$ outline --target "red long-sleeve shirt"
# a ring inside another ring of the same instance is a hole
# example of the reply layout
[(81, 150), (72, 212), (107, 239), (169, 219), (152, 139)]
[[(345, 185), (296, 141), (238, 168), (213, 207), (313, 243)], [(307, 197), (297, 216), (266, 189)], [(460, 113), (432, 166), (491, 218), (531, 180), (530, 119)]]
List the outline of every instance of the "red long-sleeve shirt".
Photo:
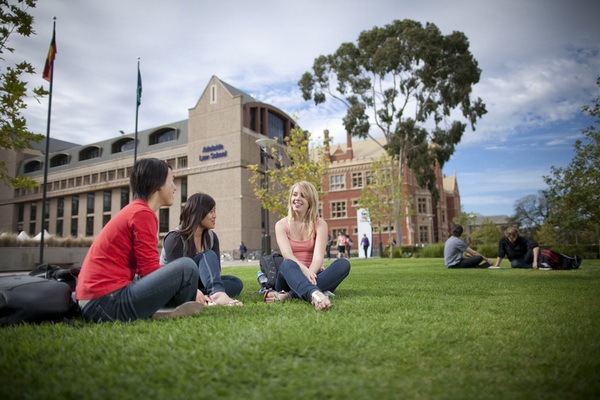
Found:
[(156, 214), (144, 200), (137, 199), (126, 206), (113, 217), (101, 231), (92, 244), (83, 262), (76, 289), (76, 296), (78, 300), (88, 300), (104, 296), (126, 286), (132, 282), (136, 274), (142, 277), (160, 268), (157, 245), (158, 221)]

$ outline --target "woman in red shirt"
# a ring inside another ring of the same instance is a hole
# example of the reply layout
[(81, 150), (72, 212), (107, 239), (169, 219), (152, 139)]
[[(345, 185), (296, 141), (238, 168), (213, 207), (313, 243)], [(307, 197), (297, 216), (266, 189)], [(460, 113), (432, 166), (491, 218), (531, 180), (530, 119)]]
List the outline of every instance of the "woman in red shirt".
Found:
[[(130, 179), (130, 184), (134, 200), (117, 213), (105, 226), (95, 239), (83, 262), (76, 290), (76, 296), (82, 309), (83, 318), (90, 321), (130, 321), (147, 317), (163, 318), (194, 314), (200, 312), (207, 299), (197, 290), (198, 280), (198, 268), (191, 258), (181, 258), (161, 269), (158, 251), (158, 220), (156, 213), (160, 207), (172, 205), (176, 188), (172, 171), (166, 162), (153, 158), (138, 160), (133, 167)], [(164, 307), (176, 307), (168, 310), (160, 310)]]
[(317, 310), (325, 310), (333, 306), (328, 297), (323, 292), (333, 292), (350, 272), (350, 262), (346, 259), (340, 258), (335, 261), (327, 268), (323, 270), (323, 264), (328, 230), (327, 223), (322, 219), (318, 218), (318, 197), (316, 189), (310, 182), (302, 181), (292, 186), (290, 190), (288, 209), (288, 216), (278, 221), (275, 226), (277, 243), (284, 259), (280, 266), (277, 280), (275, 286), (276, 291), (271, 290), (266, 292), (264, 298), (265, 302), (271, 302), (285, 300), (291, 298), (301, 298), (313, 304)]

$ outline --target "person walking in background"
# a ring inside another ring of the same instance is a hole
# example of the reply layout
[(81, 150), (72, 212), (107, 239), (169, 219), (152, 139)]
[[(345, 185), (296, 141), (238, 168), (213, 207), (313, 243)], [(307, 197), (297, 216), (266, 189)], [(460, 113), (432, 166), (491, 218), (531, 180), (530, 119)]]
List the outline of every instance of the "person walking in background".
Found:
[(269, 303), (294, 298), (300, 298), (313, 304), (316, 310), (326, 310), (333, 305), (324, 293), (328, 291), (333, 292), (348, 275), (350, 271), (350, 264), (348, 260), (341, 258), (336, 260), (325, 269), (323, 265), (328, 228), (325, 220), (318, 217), (318, 195), (314, 185), (305, 181), (294, 184), (290, 189), (288, 204), (288, 215), (277, 222), (275, 226), (277, 244), (284, 258), (280, 266), (274, 290), (267, 290), (264, 295), (264, 301)]
[(346, 245), (346, 238), (344, 233), (340, 232), (338, 235), (337, 240), (337, 249), (338, 251), (337, 258), (343, 258), (345, 257)]
[(520, 236), (519, 232), (515, 227), (510, 227), (505, 231), (505, 235), (500, 239), (498, 249), (498, 255), (494, 267), (499, 267), (502, 260), (505, 256), (509, 259), (512, 268), (532, 268), (537, 269), (538, 265), (539, 247), (538, 243), (530, 239)]
[[(452, 236), (446, 241), (444, 251), (444, 257), (445, 265), (449, 268), (487, 268), (491, 266), (489, 259), (469, 247), (460, 237), (463, 232), (463, 227), (457, 223), (452, 226)], [(464, 252), (470, 253), (471, 257), (464, 257)]]
[(216, 224), (216, 202), (210, 195), (202, 193), (195, 193), (188, 198), (181, 213), (180, 225), (165, 236), (163, 240), (163, 262), (170, 262), (181, 257), (192, 257), (199, 272), (199, 288), (208, 298), (208, 305), (240, 306), (244, 304), (231, 298), (240, 294), (243, 288), (243, 283), (239, 278), (229, 275), (221, 275), (219, 238), (213, 230)]
[(349, 235), (347, 234), (345, 235), (346, 241), (346, 246), (345, 251), (348, 259), (352, 258), (351, 257), (351, 250), (353, 243), (353, 242)]
[(242, 261), (245, 260), (246, 256), (247, 249), (244, 243), (242, 242), (241, 241), (239, 248), (240, 258)]
[(331, 248), (333, 243), (332, 239), (331, 234), (328, 233), (327, 237), (326, 252), (326, 256), (329, 261), (331, 258)]
[(362, 246), (364, 250), (365, 258), (368, 258), (368, 249), (370, 245), (369, 239), (367, 238), (366, 234), (364, 234), (362, 239), (361, 240), (361, 246)]
[[(130, 178), (130, 185), (134, 200), (123, 208), (107, 223), (93, 242), (82, 264), (75, 293), (85, 320), (97, 322), (108, 321), (132, 321), (153, 316), (157, 318), (169, 318), (199, 313), (206, 301), (203, 294), (197, 290), (199, 270), (191, 258), (182, 257), (161, 268), (158, 250), (158, 221), (156, 213), (160, 207), (173, 205), (176, 188), (172, 171), (166, 162), (153, 158), (139, 159), (133, 166)], [(162, 307), (176, 307), (165, 311)]]

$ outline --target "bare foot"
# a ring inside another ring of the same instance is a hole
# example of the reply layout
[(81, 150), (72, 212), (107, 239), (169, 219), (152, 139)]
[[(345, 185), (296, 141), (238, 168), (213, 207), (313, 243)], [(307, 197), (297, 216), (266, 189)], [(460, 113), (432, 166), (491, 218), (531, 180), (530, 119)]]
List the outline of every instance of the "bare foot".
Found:
[(264, 295), (264, 302), (269, 303), (288, 300), (289, 299), (289, 295), (284, 291), (277, 292), (277, 291), (272, 290), (268, 290)]
[(333, 305), (330, 301), (328, 297), (324, 295), (321, 291), (314, 291), (311, 295), (312, 299), (312, 303), (315, 307), (315, 309), (321, 311), (326, 310), (334, 306)]
[(209, 295), (210, 301), (211, 299), (212, 304), (216, 305), (233, 306), (243, 306), (243, 303), (238, 300), (233, 299), (228, 296), (225, 292), (217, 292), (210, 296)]

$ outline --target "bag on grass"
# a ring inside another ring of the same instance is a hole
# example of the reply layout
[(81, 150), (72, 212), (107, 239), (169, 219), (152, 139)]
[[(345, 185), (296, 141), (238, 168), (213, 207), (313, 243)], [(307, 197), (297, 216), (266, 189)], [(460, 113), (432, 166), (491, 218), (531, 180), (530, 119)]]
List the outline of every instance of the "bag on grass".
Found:
[(41, 277), (25, 275), (13, 275), (0, 278), (0, 326), (14, 325), (21, 323), (38, 323), (46, 321), (60, 321), (78, 316), (79, 308), (72, 296), (72, 290), (68, 283), (52, 279), (45, 279)]
[(277, 252), (273, 252), (271, 255), (267, 255), (262, 257), (259, 262), (261, 271), (267, 276), (267, 282), (265, 286), (266, 289), (270, 289), (274, 287), (278, 275), (279, 267), (282, 262), (284, 258), (281, 254)]
[(538, 258), (538, 265), (555, 270), (563, 270), (578, 269), (582, 261), (581, 257), (577, 256), (572, 257), (547, 249), (543, 249)]

